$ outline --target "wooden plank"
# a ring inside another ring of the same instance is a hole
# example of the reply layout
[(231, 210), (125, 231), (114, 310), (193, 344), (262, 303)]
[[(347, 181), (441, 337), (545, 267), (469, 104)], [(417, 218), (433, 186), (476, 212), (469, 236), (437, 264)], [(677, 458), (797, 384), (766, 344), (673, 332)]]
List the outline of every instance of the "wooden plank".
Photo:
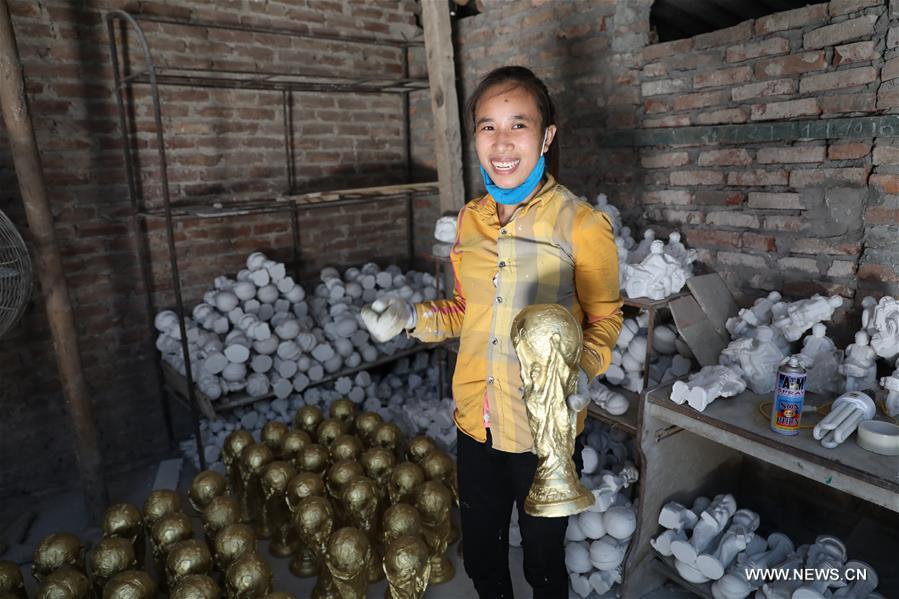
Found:
[(604, 130), (599, 135), (599, 143), (605, 147), (660, 146), (700, 144), (704, 145), (802, 141), (824, 139), (870, 139), (876, 137), (890, 138), (899, 136), (899, 115), (885, 115), (885, 116), (842, 118), (731, 125), (686, 127), (632, 130)]
[(440, 184), (440, 212), (457, 213), (464, 204), (465, 193), (463, 185), (462, 164), (461, 131), (453, 54), (452, 33), (448, 3), (437, 0), (428, 0), (421, 3), (430, 87), (430, 94), (434, 128), (437, 170)]
[[(687, 430), (695, 434), (810, 479), (899, 513), (899, 461), (894, 457), (878, 455), (864, 450), (851, 438), (833, 450), (826, 449), (811, 437), (811, 429), (802, 429), (798, 435), (789, 437), (771, 431), (767, 422), (758, 412), (759, 404), (771, 398), (746, 392), (735, 397), (716, 401), (703, 412), (698, 412), (685, 405), (677, 405), (669, 400), (671, 385), (665, 385), (647, 393), (646, 407), (654, 417)], [(806, 398), (806, 405), (817, 405), (825, 400), (811, 393)]]

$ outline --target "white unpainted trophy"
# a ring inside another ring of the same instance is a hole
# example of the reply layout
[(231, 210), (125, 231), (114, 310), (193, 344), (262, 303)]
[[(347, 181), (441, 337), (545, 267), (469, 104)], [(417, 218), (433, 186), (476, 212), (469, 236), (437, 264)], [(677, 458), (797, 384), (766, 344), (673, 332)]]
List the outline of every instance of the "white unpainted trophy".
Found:
[(833, 394), (842, 392), (845, 385), (845, 381), (838, 371), (839, 366), (842, 361), (842, 351), (837, 349), (833, 341), (826, 334), (826, 326), (822, 323), (818, 323), (813, 326), (811, 335), (805, 337), (803, 341), (803, 348), (797, 356), (801, 365), (807, 370), (808, 377), (806, 384), (806, 389), (811, 392), (825, 394)]
[(724, 529), (736, 510), (736, 503), (732, 494), (717, 495), (707, 509), (701, 513), (699, 521), (693, 529), (692, 534), (689, 541), (676, 540), (671, 542), (671, 549), (674, 556), (680, 561), (694, 568), (699, 554), (704, 552), (712, 542)]
[(839, 368), (839, 372), (846, 377), (846, 391), (856, 391), (873, 390), (877, 388), (876, 371), (876, 352), (870, 347), (867, 333), (863, 331), (858, 331), (855, 336), (855, 342), (847, 347), (843, 364)]
[(708, 547), (705, 552), (697, 557), (696, 567), (703, 575), (712, 580), (720, 579), (724, 574), (726, 570), (740, 552), (744, 551), (753, 538), (760, 522), (759, 514), (747, 509), (741, 509), (736, 511), (727, 530), (716, 545)]
[(646, 297), (655, 300), (661, 300), (681, 290), (686, 282), (687, 274), (680, 263), (664, 253), (664, 245), (661, 241), (657, 240), (652, 242), (649, 255), (637, 266), (629, 266), (628, 269), (625, 290), (628, 296), (632, 298)]
[(739, 338), (734, 340), (722, 352), (719, 357), (719, 364), (727, 366), (737, 366), (742, 373), (742, 377), (753, 392), (759, 394), (765, 394), (771, 392), (774, 387), (776, 370), (787, 354), (776, 343), (774, 330), (767, 326), (761, 326), (756, 329), (754, 338)]
[(629, 262), (632, 264), (637, 264), (642, 262), (650, 253), (652, 244), (655, 240), (655, 232), (651, 228), (644, 231), (643, 238), (637, 246), (636, 249), (632, 249), (629, 258)]
[(596, 196), (594, 204), (596, 209), (603, 212), (608, 216), (612, 226), (614, 234), (618, 234), (622, 227), (622, 220), (620, 210), (615, 206), (609, 203), (606, 194), (600, 193)]
[(746, 384), (737, 368), (729, 366), (714, 365), (704, 367), (698, 372), (694, 374), (686, 381), (675, 381), (672, 388), (670, 399), (676, 403), (681, 404), (686, 403), (698, 411), (702, 411), (718, 397), (732, 397), (746, 390)]
[(870, 331), (870, 344), (878, 356), (891, 361), (899, 357), (899, 303), (893, 297), (885, 296), (878, 302), (868, 323)]
[(897, 360), (894, 371), (891, 375), (880, 379), (881, 386), (889, 392), (885, 400), (886, 412), (890, 417), (894, 417), (899, 416), (899, 360)]
[(791, 342), (799, 340), (803, 333), (811, 328), (817, 323), (831, 319), (835, 310), (842, 305), (843, 299), (839, 296), (833, 296), (827, 297), (815, 294), (811, 298), (790, 303), (786, 307), (786, 314), (772, 320), (772, 326), (780, 330), (786, 339)]

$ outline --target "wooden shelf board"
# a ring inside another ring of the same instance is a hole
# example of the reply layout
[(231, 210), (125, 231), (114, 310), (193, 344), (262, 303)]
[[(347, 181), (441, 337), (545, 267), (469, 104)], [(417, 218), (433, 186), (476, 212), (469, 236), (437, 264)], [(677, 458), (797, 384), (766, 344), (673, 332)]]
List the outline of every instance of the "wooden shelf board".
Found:
[(660, 300), (654, 300), (647, 298), (632, 298), (622, 295), (622, 300), (624, 305), (643, 309), (664, 307), (673, 300), (690, 295), (690, 291), (683, 291), (671, 295)]
[(699, 597), (706, 599), (713, 599), (710, 583), (704, 583), (700, 584), (688, 582), (679, 575), (674, 564), (675, 560), (673, 557), (665, 557), (658, 555), (654, 556), (652, 565), (661, 574), (684, 589)]

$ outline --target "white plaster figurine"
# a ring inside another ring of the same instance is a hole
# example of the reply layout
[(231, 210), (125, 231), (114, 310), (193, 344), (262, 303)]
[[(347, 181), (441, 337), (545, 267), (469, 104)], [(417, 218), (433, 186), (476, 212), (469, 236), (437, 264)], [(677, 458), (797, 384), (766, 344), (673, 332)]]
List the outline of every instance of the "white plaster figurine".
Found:
[(885, 400), (886, 408), (886, 413), (891, 417), (899, 416), (899, 360), (895, 363), (896, 368), (891, 375), (880, 379), (881, 386), (889, 392)]
[(698, 411), (702, 411), (718, 397), (732, 397), (746, 390), (746, 383), (743, 379), (739, 370), (733, 367), (717, 365), (703, 367), (699, 372), (695, 373), (686, 381), (675, 381), (673, 385), (670, 398), (676, 403), (681, 404), (686, 403)]
[(693, 272), (693, 263), (697, 257), (697, 253), (695, 249), (688, 250), (681, 241), (681, 233), (674, 231), (669, 236), (668, 243), (665, 245), (664, 252), (676, 260), (681, 264), (688, 276), (691, 276)]
[(874, 417), (876, 410), (874, 402), (867, 394), (856, 391), (850, 391), (838, 397), (833, 403), (830, 412), (813, 428), (813, 437), (821, 442), (822, 446), (831, 449), (836, 447), (848, 438), (857, 428), (862, 421), (870, 420)]
[(785, 352), (776, 344), (774, 330), (767, 326), (762, 326), (756, 329), (755, 339), (741, 338), (732, 341), (719, 356), (719, 364), (727, 366), (738, 366), (749, 388), (756, 394), (765, 394), (774, 390), (776, 370), (786, 356)]
[(839, 372), (846, 377), (846, 391), (856, 391), (873, 390), (877, 388), (876, 371), (876, 355), (874, 350), (870, 347), (867, 332), (860, 331), (855, 334), (855, 342), (847, 347), (844, 362), (839, 368)]
[(641, 262), (649, 255), (653, 241), (655, 241), (655, 233), (651, 228), (644, 231), (643, 240), (637, 245), (636, 249), (632, 249), (629, 258), (629, 262), (632, 264), (636, 264)]
[(594, 204), (596, 209), (607, 214), (612, 225), (613, 233), (617, 235), (622, 228), (622, 220), (620, 210), (615, 206), (609, 203), (606, 194), (600, 193), (596, 196)]
[[(899, 303), (893, 297), (885, 296), (879, 301), (874, 309), (868, 324), (871, 331), (870, 336), (870, 342), (877, 355), (891, 361), (899, 357)], [(864, 325), (864, 313), (863, 315), (863, 327)]]
[(453, 243), (456, 237), (457, 217), (455, 216), (442, 216), (436, 221), (434, 236), (438, 241), (445, 243)]
[(598, 378), (592, 381), (589, 387), (589, 395), (592, 401), (602, 409), (612, 415), (621, 415), (625, 413), (629, 407), (629, 402), (627, 398), (620, 393), (613, 391), (601, 383)]
[(786, 339), (791, 342), (799, 340), (803, 333), (814, 326), (814, 324), (831, 319), (835, 310), (842, 305), (843, 299), (839, 296), (825, 297), (817, 294), (808, 299), (801, 300), (788, 304), (786, 308), (786, 314), (772, 320), (772, 326), (781, 331)]
[(670, 502), (664, 505), (660, 512), (658, 520), (659, 524), (667, 529), (652, 539), (650, 543), (657, 552), (664, 556), (672, 556), (671, 542), (675, 540), (688, 541), (687, 533), (692, 530), (699, 520), (700, 513), (706, 509), (711, 501), (705, 497), (698, 497), (694, 502), (692, 507), (688, 509), (676, 502)]
[(745, 549), (754, 537), (754, 533), (760, 522), (759, 514), (747, 509), (741, 509), (736, 511), (725, 534), (721, 537), (717, 545), (708, 547), (706, 551), (697, 557), (696, 567), (703, 575), (712, 580), (720, 579), (736, 556)]
[(686, 282), (687, 274), (680, 263), (664, 253), (664, 245), (661, 241), (657, 240), (652, 242), (649, 255), (637, 266), (628, 266), (628, 271), (625, 291), (630, 298), (646, 297), (655, 300), (660, 300), (681, 290)]
[(842, 361), (842, 351), (837, 349), (833, 341), (826, 334), (826, 326), (822, 323), (816, 323), (812, 329), (812, 335), (806, 336), (803, 342), (803, 348), (797, 356), (801, 365), (806, 369), (808, 374), (806, 389), (811, 392), (823, 394), (837, 394), (843, 392), (845, 381), (839, 372), (839, 366)]
[(772, 307), (781, 300), (781, 294), (776, 291), (772, 291), (765, 297), (757, 299), (751, 308), (745, 308), (740, 310), (737, 316), (727, 319), (725, 326), (733, 338), (744, 336), (751, 336), (751, 330), (757, 327), (770, 324), (772, 316)]
[(732, 495), (717, 495), (707, 509), (702, 512), (699, 522), (694, 527), (689, 541), (674, 540), (671, 544), (671, 551), (678, 560), (690, 566), (695, 566), (698, 555), (704, 552), (717, 535), (722, 532), (730, 519), (736, 511), (736, 502)]

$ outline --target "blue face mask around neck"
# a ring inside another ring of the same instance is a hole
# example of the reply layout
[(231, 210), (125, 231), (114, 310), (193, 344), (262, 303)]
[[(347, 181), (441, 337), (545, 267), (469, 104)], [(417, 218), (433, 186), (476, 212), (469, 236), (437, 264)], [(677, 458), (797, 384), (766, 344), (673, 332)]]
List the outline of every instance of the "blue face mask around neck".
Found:
[[(520, 203), (534, 191), (541, 181), (545, 171), (545, 159), (542, 153), (540, 157), (526, 180), (516, 187), (507, 189), (497, 186), (492, 180), (483, 166), (479, 166), (483, 181), (488, 192), (495, 201), (504, 205), (515, 205)], [(546, 141), (547, 134), (545, 131), (543, 145)]]

